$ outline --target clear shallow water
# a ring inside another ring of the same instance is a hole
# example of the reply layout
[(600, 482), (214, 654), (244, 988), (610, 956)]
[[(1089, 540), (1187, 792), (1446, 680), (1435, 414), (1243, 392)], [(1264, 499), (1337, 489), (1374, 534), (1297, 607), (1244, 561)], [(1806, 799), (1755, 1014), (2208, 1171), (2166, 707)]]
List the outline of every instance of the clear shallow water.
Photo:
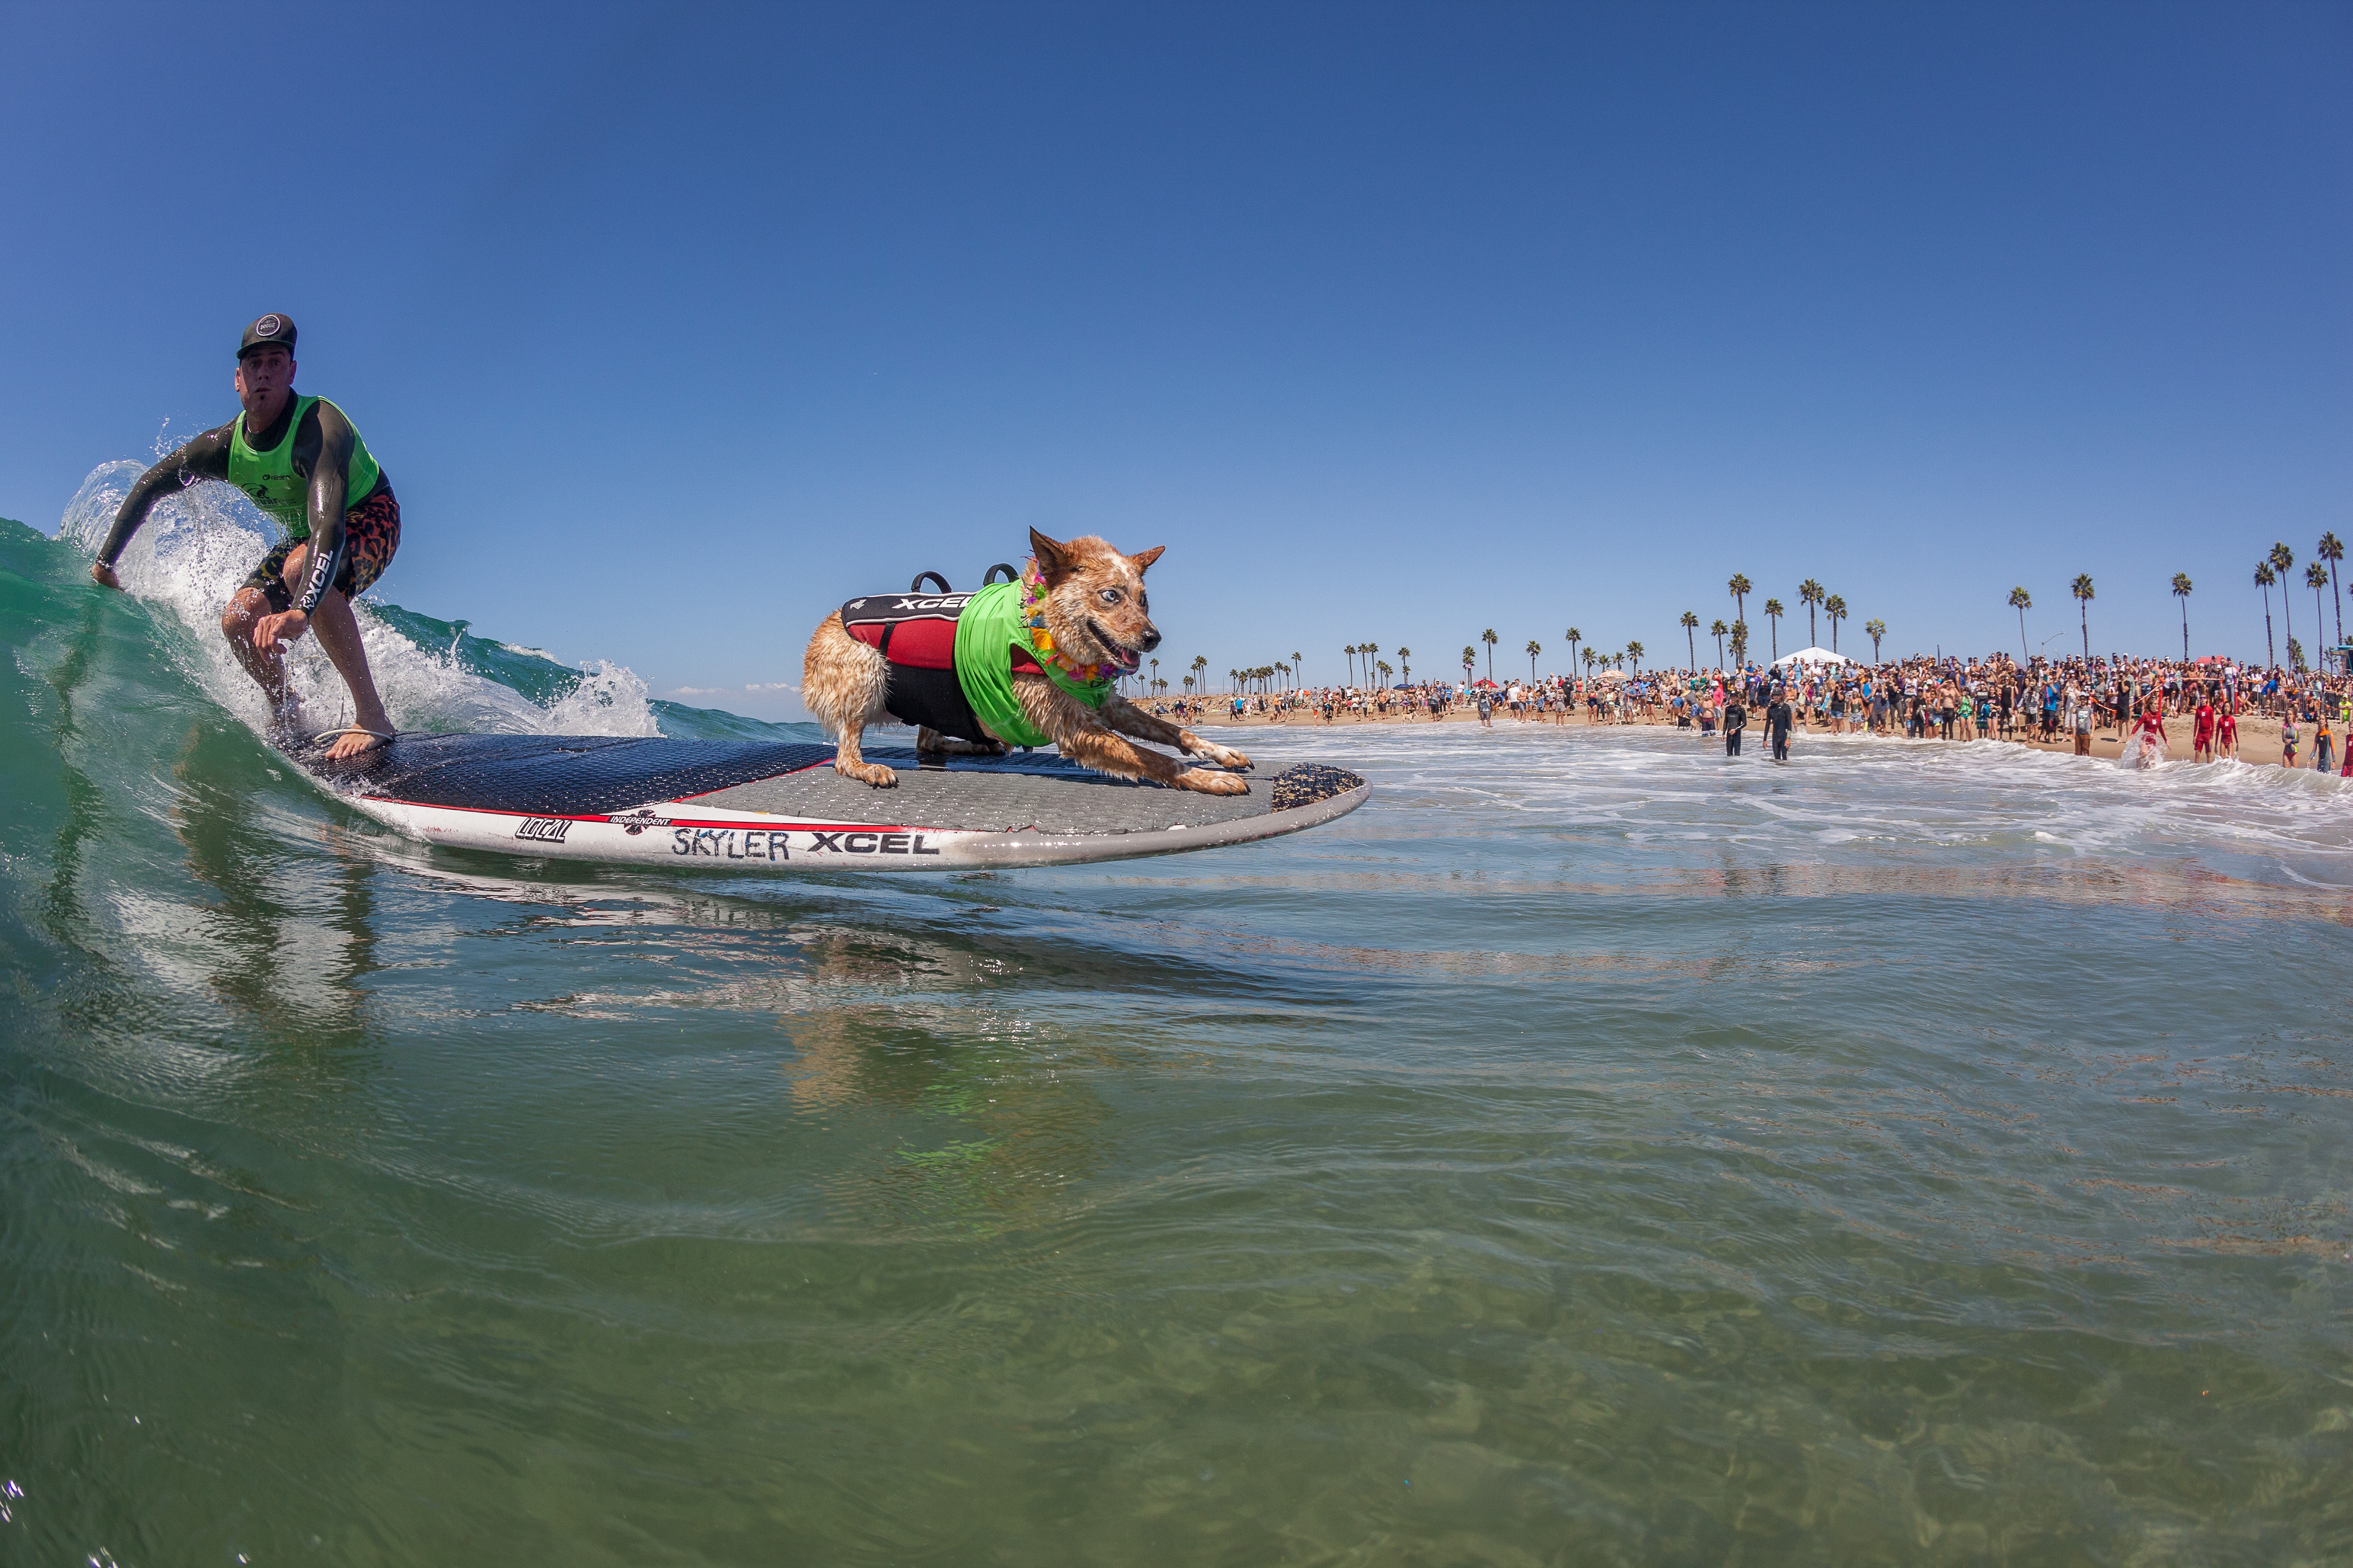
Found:
[[(1108, 868), (917, 881), (702, 879), (429, 852), (383, 834), (276, 764), (160, 585), (143, 605), (84, 592), (75, 551), (25, 533), (1, 537), (0, 954), (0, 1560), (14, 1562), (1141, 1563), (2297, 1563), (2353, 1555), (2346, 981), (2353, 974), (2353, 801), (2334, 781), (2229, 766), (2144, 773), (2000, 748), (1804, 740), (1788, 769), (1651, 731), (1398, 730), (1248, 733), (1261, 757), (1332, 756), (1374, 778), (1376, 800), (1336, 826), (1265, 846)], [(432, 674), (421, 629), (415, 700), (505, 704), (490, 655)], [(721, 722), (628, 709), (626, 672), (601, 671), (618, 724)]]

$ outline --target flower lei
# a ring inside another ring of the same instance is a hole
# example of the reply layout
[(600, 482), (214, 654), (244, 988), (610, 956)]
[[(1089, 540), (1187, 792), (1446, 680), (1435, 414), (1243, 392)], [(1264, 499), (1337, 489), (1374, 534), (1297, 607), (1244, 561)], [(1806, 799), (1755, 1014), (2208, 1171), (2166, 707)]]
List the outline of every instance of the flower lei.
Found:
[(1105, 664), (1080, 664), (1056, 647), (1052, 635), (1047, 629), (1042, 607), (1047, 589), (1032, 558), (1023, 577), (1018, 616), (1028, 630), (1032, 650), (1040, 661), (1060, 670), (1075, 681), (1087, 685), (1108, 681)]

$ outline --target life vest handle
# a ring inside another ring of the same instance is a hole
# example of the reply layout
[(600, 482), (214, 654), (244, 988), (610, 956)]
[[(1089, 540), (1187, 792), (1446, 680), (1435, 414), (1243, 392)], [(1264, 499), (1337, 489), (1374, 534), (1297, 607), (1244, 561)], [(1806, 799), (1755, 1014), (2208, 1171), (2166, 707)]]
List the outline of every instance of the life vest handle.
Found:
[(991, 566), (984, 576), (984, 587), (992, 584), (998, 581), (997, 574), (1000, 572), (1004, 574), (1003, 581), (1009, 583), (1018, 581), (1020, 575), (1014, 567), (1008, 563), (1000, 563)]
[(935, 572), (925, 571), (918, 574), (911, 583), (909, 593), (921, 592), (925, 580), (929, 579), (938, 584), (938, 592), (944, 595), (955, 592), (944, 576)]

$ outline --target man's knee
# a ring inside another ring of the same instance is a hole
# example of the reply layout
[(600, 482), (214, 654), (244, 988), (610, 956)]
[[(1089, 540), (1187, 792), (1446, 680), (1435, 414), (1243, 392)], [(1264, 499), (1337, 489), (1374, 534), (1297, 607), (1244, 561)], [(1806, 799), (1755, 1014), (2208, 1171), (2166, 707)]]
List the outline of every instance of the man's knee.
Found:
[(247, 586), (235, 595), (222, 612), (220, 625), (223, 635), (232, 641), (240, 641), (250, 636), (254, 624), (269, 610), (266, 596), (255, 589)]

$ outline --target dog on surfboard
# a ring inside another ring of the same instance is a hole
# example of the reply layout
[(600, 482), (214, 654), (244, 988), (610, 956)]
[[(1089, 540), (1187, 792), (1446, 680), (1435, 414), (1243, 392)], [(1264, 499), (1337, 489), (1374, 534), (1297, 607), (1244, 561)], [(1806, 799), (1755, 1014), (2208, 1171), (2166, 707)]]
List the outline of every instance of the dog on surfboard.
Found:
[(875, 595), (850, 601), (819, 625), (807, 647), (802, 690), (804, 703), (837, 742), (836, 770), (878, 789), (896, 784), (894, 770), (861, 758), (863, 731), (887, 715), (917, 727), (918, 754), (996, 754), (1012, 746), (1052, 744), (1067, 758), (1106, 773), (1216, 795), (1246, 794), (1249, 783), (1235, 773), (1212, 771), (1135, 744), (1136, 739), (1171, 747), (1229, 769), (1249, 769), (1249, 758), (1144, 711), (1117, 694), (1115, 679), (1132, 673), (1162, 639), (1149, 615), (1144, 576), (1165, 546), (1128, 556), (1095, 535), (1059, 542), (1031, 529), (1032, 559), (1018, 578), (969, 594)]

